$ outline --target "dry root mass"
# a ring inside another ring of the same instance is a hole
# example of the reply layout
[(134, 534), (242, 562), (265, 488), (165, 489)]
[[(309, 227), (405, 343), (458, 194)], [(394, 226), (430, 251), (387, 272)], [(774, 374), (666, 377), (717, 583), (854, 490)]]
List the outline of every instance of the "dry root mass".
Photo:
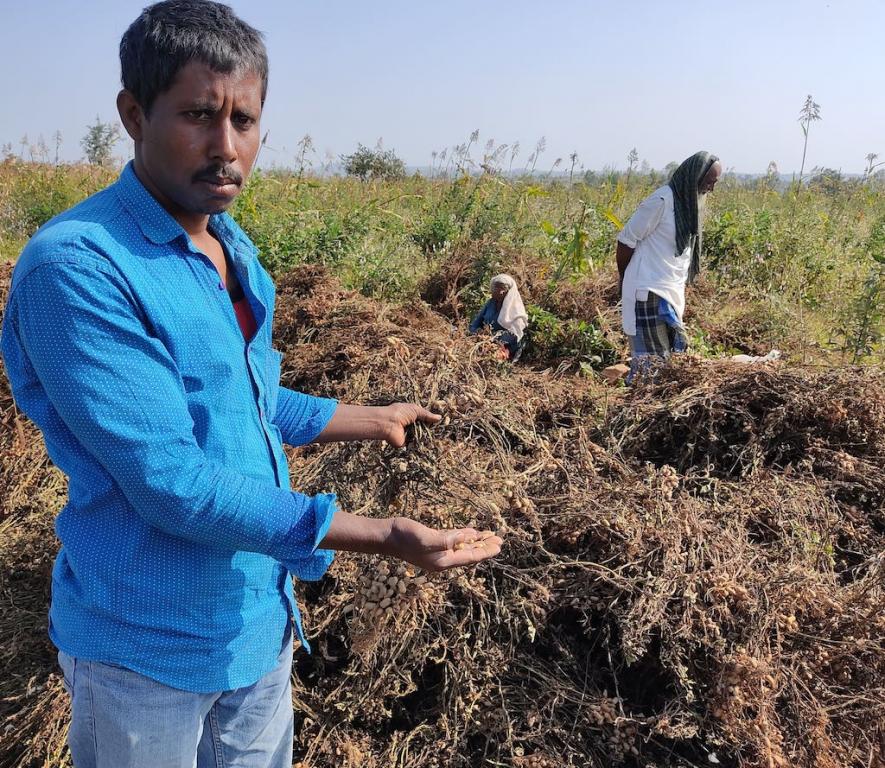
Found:
[[(376, 558), (342, 553), (321, 583), (297, 585), (314, 654), (297, 653), (293, 678), (298, 764), (304, 768), (476, 766), (699, 766), (858, 768), (883, 765), (885, 706), (885, 558), (885, 389), (881, 369), (806, 370), (776, 365), (739, 365), (685, 358), (653, 372), (629, 392), (615, 392), (588, 379), (499, 363), (489, 342), (474, 340), (423, 304), (387, 307), (346, 291), (320, 269), (302, 267), (279, 281), (275, 339), (284, 357), (283, 385), (366, 405), (417, 400), (445, 416), (439, 426), (414, 428), (407, 449), (351, 444), (288, 449), (294, 487), (310, 492), (335, 491), (344, 509), (369, 516), (407, 515), (432, 526), (466, 526), (498, 531), (506, 540), (502, 556), (479, 567), (431, 575)], [(48, 462), (38, 431), (14, 408), (5, 379), (0, 384), (0, 623), (0, 766), (63, 765), (67, 707), (46, 630), (50, 567), (57, 547), (51, 520), (64, 502), (65, 480)], [(4, 300), (10, 274), (0, 275)]]

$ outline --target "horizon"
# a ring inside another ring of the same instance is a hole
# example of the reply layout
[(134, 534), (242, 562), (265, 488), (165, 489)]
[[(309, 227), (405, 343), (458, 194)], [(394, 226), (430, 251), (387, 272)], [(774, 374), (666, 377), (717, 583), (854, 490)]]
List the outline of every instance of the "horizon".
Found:
[[(522, 167), (542, 136), (547, 140), (534, 174), (546, 176), (558, 157), (567, 171), (571, 152), (579, 154), (575, 171), (626, 170), (628, 153), (635, 147), (641, 161), (658, 170), (705, 147), (720, 157), (727, 172), (761, 176), (773, 160), (782, 176), (798, 175), (804, 146), (798, 113), (809, 93), (821, 107), (821, 120), (811, 125), (805, 173), (828, 167), (848, 175), (863, 174), (867, 154), (885, 155), (885, 104), (869, 95), (878, 92), (885, 59), (879, 31), (885, 26), (885, 5), (874, 0), (750, 2), (727, 8), (686, 0), (667, 8), (642, 0), (626, 8), (567, 0), (548, 7), (520, 0), (472, 5), (464, 0), (453, 0), (445, 9), (390, 0), (369, 6), (352, 2), (331, 4), (236, 1), (229, 3), (243, 19), (264, 32), (270, 63), (269, 97), (262, 118), (262, 135), (269, 135), (259, 167), (297, 167), (297, 142), (309, 134), (317, 151), (309, 158), (316, 167), (354, 151), (358, 143), (372, 148), (380, 137), (411, 168), (429, 168), (432, 153), (451, 149), (479, 130), (472, 154), (479, 163), (487, 140), (521, 147), (513, 167)], [(95, 119), (119, 124), (114, 102), (119, 86), (118, 40), (144, 4), (130, 0), (93, 0), (89, 14), (62, 0), (9, 8), (0, 39), (18, 67), (5, 69), (0, 78), (7, 96), (6, 116), (0, 129), (0, 143), (19, 153), (24, 135), (34, 144), (41, 135), (51, 159), (55, 157), (54, 133), (61, 131), (60, 159), (71, 163), (83, 157), (79, 142)], [(666, 40), (680, 40), (704, 42), (668, 59)], [(718, 29), (716, 40), (684, 30)], [(114, 154), (132, 156), (128, 136)]]

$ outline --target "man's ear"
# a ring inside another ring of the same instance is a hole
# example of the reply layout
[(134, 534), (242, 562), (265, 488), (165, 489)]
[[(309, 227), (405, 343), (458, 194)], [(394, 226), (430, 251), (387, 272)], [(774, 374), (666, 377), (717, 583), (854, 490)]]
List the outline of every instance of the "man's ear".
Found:
[(144, 112), (141, 106), (129, 90), (123, 89), (118, 93), (117, 100), (117, 108), (122, 124), (129, 135), (136, 143), (142, 139), (143, 125), (145, 119)]

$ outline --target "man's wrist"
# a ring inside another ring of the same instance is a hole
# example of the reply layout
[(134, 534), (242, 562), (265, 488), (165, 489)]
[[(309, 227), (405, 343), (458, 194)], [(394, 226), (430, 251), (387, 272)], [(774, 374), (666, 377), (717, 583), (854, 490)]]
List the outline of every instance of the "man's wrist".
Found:
[(387, 440), (391, 437), (392, 427), (388, 406), (373, 406), (371, 409), (371, 435), (370, 439), (377, 440)]
[(351, 421), (352, 431), (350, 439), (365, 440), (381, 440), (386, 439), (390, 432), (389, 419), (387, 415), (385, 406), (355, 406)]
[(401, 531), (403, 524), (407, 519), (400, 517), (392, 517), (385, 520), (386, 525), (381, 542), (379, 554), (385, 557), (397, 558), (401, 558)]
[(334, 514), (325, 536), (319, 544), (319, 548), (359, 552), (389, 556), (396, 555), (400, 547), (396, 544), (397, 538), (393, 532), (393, 525), (396, 518), (369, 518), (339, 510)]

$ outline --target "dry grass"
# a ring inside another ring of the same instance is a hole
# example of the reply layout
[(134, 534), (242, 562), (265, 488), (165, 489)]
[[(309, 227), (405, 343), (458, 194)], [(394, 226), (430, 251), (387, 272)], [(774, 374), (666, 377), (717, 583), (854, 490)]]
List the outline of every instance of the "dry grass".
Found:
[[(825, 372), (684, 360), (628, 393), (614, 394), (588, 380), (498, 364), (486, 342), (475, 342), (422, 305), (387, 307), (346, 292), (319, 270), (301, 269), (280, 280), (275, 343), (285, 353), (283, 383), (364, 404), (417, 399), (446, 413), (442, 426), (416, 429), (404, 452), (377, 445), (335, 445), (289, 450), (294, 484), (309, 491), (335, 490), (346, 509), (368, 515), (406, 514), (431, 524), (497, 527), (507, 539), (503, 556), (474, 570), (436, 575), (424, 584), (405, 573), (403, 592), (380, 618), (366, 607), (363, 590), (380, 576), (377, 559), (341, 554), (322, 583), (298, 586), (315, 652), (296, 656), (294, 674), (298, 761), (304, 766), (510, 766), (708, 765), (710, 752), (725, 766), (881, 767), (885, 713), (883, 457), (885, 398), (880, 370)], [(61, 489), (29, 424), (22, 443), (7, 391), (2, 389), (0, 483), (12, 493), (0, 545), (0, 625), (3, 629), (0, 766), (61, 765), (65, 710), (45, 632), (48, 562), (57, 545), (50, 529)]]

